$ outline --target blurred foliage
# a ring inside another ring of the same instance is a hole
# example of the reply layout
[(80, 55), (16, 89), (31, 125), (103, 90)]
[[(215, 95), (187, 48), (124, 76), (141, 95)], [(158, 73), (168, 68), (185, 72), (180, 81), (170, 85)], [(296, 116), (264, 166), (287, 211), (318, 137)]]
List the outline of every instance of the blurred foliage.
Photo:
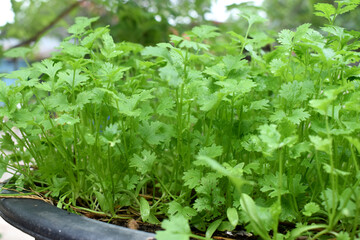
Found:
[[(334, 0), (264, 0), (262, 7), (253, 6), (251, 2), (229, 5), (227, 9), (235, 12), (227, 22), (221, 23), (206, 20), (205, 15), (210, 12), (210, 7), (214, 2), (227, 0), (127, 0), (11, 0), (13, 10), (15, 14), (14, 22), (0, 28), (0, 39), (7, 38), (16, 38), (23, 42), (36, 36), (36, 40), (45, 34), (62, 38), (67, 37), (65, 28), (74, 23), (75, 16), (100, 17), (96, 27), (109, 25), (115, 41), (129, 41), (146, 45), (153, 45), (159, 42), (168, 41), (169, 34), (181, 35), (196, 25), (207, 24), (213, 24), (225, 31), (243, 32), (247, 27), (247, 22), (244, 18), (240, 18), (236, 15), (242, 13), (266, 16), (269, 21), (252, 28), (249, 36), (265, 32), (272, 36), (271, 31), (276, 32), (284, 28), (292, 29), (304, 23), (310, 22), (315, 28), (325, 23), (321, 18), (314, 15), (314, 4), (324, 2), (334, 4)], [(344, 14), (337, 19), (337, 24), (350, 29), (360, 30), (358, 24), (360, 20), (360, 8), (348, 14)], [(48, 25), (52, 26), (46, 29)]]
[[(204, 23), (205, 15), (210, 10), (211, 0), (180, 0), (174, 1), (152, 0), (90, 0), (86, 1), (66, 0), (11, 0), (13, 10), (15, 14), (14, 22), (6, 25), (0, 28), (1, 34), (0, 38), (15, 38), (23, 41), (32, 37), (45, 28), (67, 10), (70, 10), (66, 14), (56, 21), (53, 27), (46, 32), (49, 34), (63, 37), (66, 33), (65, 28), (74, 23), (74, 16), (88, 16), (86, 17), (100, 16), (100, 20), (96, 23), (99, 25), (110, 25), (111, 30), (115, 40), (120, 41), (124, 40), (149, 45), (168, 40), (168, 35), (173, 31), (178, 32), (172, 27), (179, 24), (182, 31), (189, 29), (194, 25), (188, 23)], [(189, 26), (184, 28), (184, 23)]]
[[(268, 20), (270, 24), (269, 27), (277, 31), (284, 29), (293, 29), (300, 25), (304, 23), (311, 23), (314, 28), (317, 28), (321, 26), (325, 23), (324, 19), (320, 17), (314, 15), (314, 4), (323, 3), (336, 4), (334, 0), (264, 0), (263, 7), (266, 11)], [(351, 30), (359, 30), (360, 12), (360, 8), (350, 12), (350, 13), (339, 16), (336, 21), (336, 24)]]

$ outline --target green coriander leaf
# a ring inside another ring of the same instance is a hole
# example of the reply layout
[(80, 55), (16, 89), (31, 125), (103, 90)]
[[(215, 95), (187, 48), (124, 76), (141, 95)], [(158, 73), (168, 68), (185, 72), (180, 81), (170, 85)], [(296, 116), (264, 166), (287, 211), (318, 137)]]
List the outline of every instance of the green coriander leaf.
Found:
[(56, 123), (61, 125), (65, 125), (65, 124), (69, 125), (73, 125), (80, 122), (80, 119), (79, 118), (75, 118), (71, 116), (68, 114), (64, 114), (59, 117), (55, 119)]
[(161, 57), (165, 59), (169, 62), (172, 63), (173, 61), (170, 54), (168, 49), (166, 47), (158, 46), (154, 47), (151, 46), (144, 48), (141, 53), (142, 55), (146, 56), (150, 56)]
[(104, 34), (110, 31), (107, 27), (100, 27), (98, 28), (97, 28), (92, 32), (81, 40), (81, 45), (85, 47), (90, 49), (94, 43), (96, 39), (98, 39)]
[(156, 239), (161, 240), (170, 240), (168, 239), (177, 240), (189, 240), (192, 233), (191, 232), (189, 224), (186, 218), (185, 218), (181, 215), (176, 215), (169, 218), (171, 219), (168, 220), (164, 220), (161, 225), (165, 230), (166, 231), (157, 231), (156, 234)]
[(193, 209), (188, 206), (182, 207), (178, 202), (174, 201), (173, 201), (169, 203), (169, 206), (168, 213), (173, 216), (174, 215), (180, 214), (181, 215), (186, 219), (190, 219), (195, 216), (197, 215), (197, 214), (196, 210)]
[(169, 96), (164, 96), (159, 104), (156, 109), (156, 111), (159, 115), (168, 116), (166, 117), (171, 117), (175, 115), (175, 111), (174, 110), (175, 106), (175, 102), (173, 98)]
[(293, 39), (296, 33), (288, 29), (283, 29), (279, 34), (279, 36), (278, 41), (284, 46), (288, 48), (290, 48), (291, 47), (293, 43)]
[(215, 144), (211, 144), (213, 145), (209, 147), (205, 147), (201, 149), (200, 150), (198, 154), (198, 155), (202, 156), (206, 156), (210, 158), (215, 158), (221, 156), (221, 155), (223, 151), (223, 147), (222, 146), (218, 146)]
[(286, 113), (282, 110), (278, 110), (276, 111), (270, 116), (270, 120), (273, 122), (275, 122), (280, 123), (282, 120), (286, 118)]
[(251, 102), (250, 109), (255, 110), (263, 110), (267, 109), (267, 108), (269, 105), (269, 100), (265, 99), (261, 99), (263, 100), (255, 101)]
[(77, 95), (76, 100), (76, 107), (80, 109), (83, 109), (84, 105), (85, 105), (91, 102), (92, 97), (92, 93), (89, 91), (84, 91), (82, 92), (81, 92)]
[(144, 174), (149, 173), (153, 170), (152, 169), (154, 163), (157, 158), (155, 154), (147, 150), (143, 150), (140, 156), (136, 154), (134, 154), (133, 158), (130, 159), (130, 166), (135, 168), (138, 172), (144, 175)]
[(317, 16), (324, 17), (330, 22), (332, 21), (335, 14), (336, 14), (336, 10), (334, 6), (330, 4), (326, 3), (318, 3), (314, 5), (315, 10), (316, 10), (314, 14)]
[(71, 88), (76, 87), (81, 85), (88, 80), (88, 76), (84, 75), (85, 74), (80, 74), (81, 72), (80, 68), (74, 71), (74, 70), (67, 69), (64, 73), (64, 71), (62, 71), (57, 74), (59, 78), (59, 81), (63, 81), (67, 83)]
[(123, 53), (123, 51), (119, 50), (115, 44), (111, 35), (107, 32), (102, 35), (103, 46), (100, 50), (103, 56), (108, 59), (116, 57)]
[(153, 121), (151, 122), (145, 121), (140, 125), (139, 129), (139, 133), (140, 133), (142, 138), (148, 143), (152, 145), (157, 145), (161, 143), (168, 142), (169, 142), (174, 135), (174, 133), (173, 126), (165, 124), (159, 121)]
[(200, 50), (204, 50), (206, 51), (211, 47), (208, 44), (200, 43), (192, 41), (186, 39), (182, 39), (184, 40), (180, 43), (179, 47), (183, 49), (184, 48), (188, 49), (192, 49), (196, 51)]
[(279, 174), (277, 171), (276, 175), (273, 174), (265, 175), (264, 178), (259, 180), (260, 185), (262, 186), (260, 190), (263, 192), (269, 192), (270, 190), (269, 197), (273, 198), (289, 193), (289, 191), (285, 189), (287, 189), (287, 177), (284, 173), (282, 179), (282, 189), (280, 189), (279, 184)]
[(93, 137), (95, 136), (89, 133), (85, 133), (87, 134), (84, 134), (84, 138), (87, 144), (92, 145), (95, 143), (96, 139), (97, 138)]
[(230, 70), (238, 69), (248, 62), (242, 58), (244, 57), (240, 56), (227, 55), (225, 56), (224, 56), (222, 60), (228, 72), (232, 71)]
[(287, 118), (289, 121), (297, 125), (298, 125), (303, 121), (309, 118), (310, 116), (311, 115), (302, 108), (300, 108), (292, 111), (291, 115), (288, 117)]
[(301, 182), (302, 176), (299, 174), (295, 174), (295, 175), (292, 180), (292, 185), (291, 187), (289, 183), (289, 190), (291, 194), (296, 197), (306, 192), (306, 190), (308, 187)]
[(309, 137), (316, 150), (321, 151), (323, 151), (329, 154), (330, 154), (331, 145), (332, 143), (332, 139), (326, 138), (327, 139), (320, 138), (322, 137), (310, 135)]
[(37, 89), (42, 90), (48, 92), (52, 92), (53, 90), (49, 82), (41, 82), (43, 83), (38, 83), (34, 85)]
[(207, 211), (211, 211), (213, 208), (211, 204), (211, 200), (209, 196), (204, 196), (202, 197), (197, 197), (193, 206), (197, 211), (198, 212)]
[[(7, 132), (5, 134), (1, 136), (0, 141), (0, 145), (2, 149), (12, 151), (14, 150), (16, 146), (13, 140), (11, 135)], [(1, 154), (0, 163), (1, 164), (1, 161), (3, 161), (3, 159), (7, 159)], [(2, 164), (1, 166), (0, 164), (0, 169), (2, 166)], [(6, 170), (6, 166), (5, 168), (4, 172)]]
[(262, 23), (267, 21), (266, 19), (262, 17), (257, 14), (253, 14), (252, 12), (247, 13), (246, 10), (241, 12), (243, 13), (239, 15), (244, 18), (249, 22), (247, 23), (251, 26), (255, 23)]
[(134, 190), (139, 182), (139, 176), (135, 175), (132, 175), (131, 177), (128, 175), (127, 175), (122, 179), (124, 179), (123, 183), (124, 183), (126, 189), (132, 191), (130, 190)]
[(298, 104), (308, 99), (309, 96), (312, 92), (312, 86), (304, 82), (299, 82), (295, 80), (295, 81), (287, 83), (282, 84), (281, 88), (279, 92), (280, 96), (285, 99), (287, 100), (287, 104), (290, 105)]
[(333, 195), (333, 190), (329, 188), (326, 188), (328, 189), (322, 191), (320, 197), (322, 201), (322, 204), (327, 211), (331, 210), (333, 207), (334, 206), (337, 208), (339, 202), (339, 198), (341, 195), (336, 192)]
[(48, 75), (52, 80), (54, 79), (57, 72), (61, 69), (63, 64), (60, 62), (55, 63), (55, 62), (51, 61), (53, 60), (46, 59), (41, 62), (42, 63), (33, 64), (34, 67), (42, 73), (44, 73)]
[(344, 232), (342, 231), (338, 233), (336, 237), (337, 240), (350, 240), (351, 238), (349, 233), (348, 232)]
[(198, 37), (199, 37), (201, 41), (205, 39), (213, 38), (221, 35), (219, 34), (221, 33), (215, 32), (218, 31), (218, 28), (213, 26), (206, 25), (202, 25), (200, 26), (195, 27), (190, 31), (194, 34)]
[(273, 124), (269, 125), (266, 124), (259, 127), (260, 133), (259, 137), (269, 148), (272, 151), (280, 147), (280, 140), (281, 136), (279, 132), (276, 130), (277, 126)]
[(48, 107), (49, 110), (54, 110), (62, 112), (66, 111), (70, 111), (72, 110), (71, 106), (68, 101), (66, 95), (61, 93), (58, 93), (51, 95), (47, 98), (44, 100), (44, 104)]
[(90, 18), (84, 17), (76, 17), (75, 20), (75, 24), (71, 26), (68, 28), (68, 32), (72, 34), (79, 35), (83, 34), (86, 30), (85, 30), (86, 28), (91, 26), (91, 24), (99, 19), (99, 17)]
[(322, 163), (323, 165), (323, 169), (329, 174), (333, 174), (342, 176), (346, 176), (350, 175), (350, 172), (343, 171), (339, 169), (333, 168), (328, 164), (324, 163)]
[(184, 173), (182, 178), (184, 181), (184, 185), (190, 187), (188, 188), (192, 189), (200, 185), (201, 180), (202, 176), (202, 172), (200, 170), (196, 169), (190, 169)]
[(236, 94), (236, 98), (238, 98), (245, 94), (250, 92), (253, 88), (257, 86), (257, 84), (251, 80), (248, 79), (239, 81), (234, 79), (227, 79), (224, 81), (218, 81), (214, 83), (222, 87), (222, 90), (220, 90), (226, 94), (230, 94), (232, 95)]
[(282, 59), (276, 58), (270, 62), (270, 69), (272, 73), (276, 76), (282, 76), (282, 75), (286, 69), (287, 65)]
[(307, 216), (308, 217), (309, 217), (316, 213), (320, 211), (320, 208), (318, 204), (313, 202), (310, 202), (308, 203), (304, 206), (303, 215)]
[(296, 158), (300, 157), (302, 153), (312, 152), (311, 151), (311, 143), (306, 141), (299, 143), (294, 146), (290, 147), (289, 152), (289, 156), (292, 158)]
[(32, 78), (33, 73), (32, 75), (33, 70), (30, 68), (26, 68), (18, 70), (17, 70), (10, 73), (6, 75), (6, 78), (13, 79), (18, 79), (22, 81), (26, 81), (30, 78)]
[(168, 82), (169, 86), (174, 87), (176, 88), (182, 84), (183, 80), (184, 79), (180, 78), (176, 68), (172, 65), (168, 63), (166, 66), (159, 69), (159, 74), (162, 80)]
[(334, 1), (338, 4), (337, 10), (336, 8), (336, 13), (340, 15), (341, 14), (351, 11), (358, 7), (358, 6), (360, 3), (360, 1), (358, 0), (341, 0), (343, 1), (336, 0), (338, 1)]
[(79, 58), (78, 59), (84, 58), (85, 55), (90, 53), (90, 50), (85, 47), (79, 45), (75, 45), (71, 43), (67, 42), (62, 42), (60, 45), (61, 49), (62, 47), (62, 52), (63, 52), (75, 58)]

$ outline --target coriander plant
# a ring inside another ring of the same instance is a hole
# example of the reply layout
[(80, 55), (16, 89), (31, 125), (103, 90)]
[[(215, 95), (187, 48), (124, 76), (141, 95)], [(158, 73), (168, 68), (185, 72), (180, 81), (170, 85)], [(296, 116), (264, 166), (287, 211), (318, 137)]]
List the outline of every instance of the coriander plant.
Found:
[[(335, 17), (355, 9), (360, 1), (336, 1), (336, 6), (322, 3), (315, 5), (316, 15), (327, 19), (328, 24), (317, 31), (308, 24), (304, 24), (293, 30), (282, 30), (275, 39), (253, 29), (265, 19), (245, 13), (243, 17), (248, 23), (248, 31), (243, 35), (234, 32), (222, 33), (214, 26), (196, 26), (184, 36), (170, 35), (170, 42), (148, 47), (126, 42), (114, 43), (107, 27), (92, 29), (91, 25), (97, 18), (78, 18), (68, 31), (70, 36), (60, 44), (61, 51), (51, 58), (6, 75), (18, 79), (15, 85), (7, 86), (0, 81), (0, 101), (4, 103), (0, 109), (2, 136), (0, 173), (12, 171), (17, 173), (13, 179), (18, 189), (26, 188), (56, 200), (58, 206), (73, 211), (87, 211), (104, 214), (113, 219), (138, 218), (145, 222), (162, 225), (165, 231), (158, 231), (157, 239), (210, 239), (216, 231), (235, 231), (242, 229), (266, 239), (295, 239), (302, 236), (311, 239), (358, 239), (360, 231), (360, 173), (359, 168), (360, 138), (360, 103), (359, 32), (347, 30), (335, 25)], [(270, 42), (276, 47), (270, 52), (263, 51), (263, 46)], [(204, 233), (205, 237), (191, 233), (195, 229)]]

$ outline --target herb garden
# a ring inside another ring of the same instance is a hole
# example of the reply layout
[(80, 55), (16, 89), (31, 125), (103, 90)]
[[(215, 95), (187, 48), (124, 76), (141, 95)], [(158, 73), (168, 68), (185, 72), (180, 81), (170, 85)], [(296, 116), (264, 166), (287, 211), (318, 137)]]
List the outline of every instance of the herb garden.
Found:
[[(209, 239), (223, 232), (229, 233), (227, 237), (243, 231), (243, 239), (360, 239), (360, 207), (360, 103), (359, 32), (347, 30), (334, 24), (337, 16), (355, 9), (360, 1), (335, 1), (337, 6), (321, 3), (315, 5), (316, 15), (327, 19), (328, 23), (319, 30), (314, 30), (310, 24), (304, 24), (293, 30), (281, 30), (274, 39), (265, 34), (250, 35), (252, 27), (265, 21), (261, 16), (242, 14), (242, 21), (248, 21), (248, 30), (243, 34), (232, 31), (224, 33), (213, 26), (196, 26), (184, 36), (171, 35), (169, 42), (146, 47), (130, 42), (115, 43), (107, 27), (91, 28), (97, 18), (78, 17), (75, 24), (68, 29), (70, 36), (61, 43), (60, 50), (50, 58), (3, 76), (16, 79), (16, 84), (8, 86), (0, 80), (0, 111), (2, 136), (1, 145), (0, 176), (6, 171), (16, 172), (14, 179), (5, 187), (20, 190), (27, 189), (55, 202), (57, 206), (75, 212), (106, 215), (106, 221), (133, 219), (163, 227), (157, 233), (156, 239)], [(27, 58), (28, 49), (18, 48), (7, 52), (8, 56)], [(270, 52), (263, 49), (271, 44)]]

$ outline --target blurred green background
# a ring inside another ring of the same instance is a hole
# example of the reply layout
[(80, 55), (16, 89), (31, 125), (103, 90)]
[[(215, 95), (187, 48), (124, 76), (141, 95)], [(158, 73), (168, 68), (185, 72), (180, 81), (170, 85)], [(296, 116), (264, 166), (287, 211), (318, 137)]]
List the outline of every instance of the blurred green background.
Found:
[[(246, 21), (237, 16), (242, 12), (248, 12), (266, 17), (269, 21), (256, 28), (253, 32), (266, 32), (273, 36), (280, 30), (285, 28), (293, 29), (303, 23), (311, 22), (315, 29), (324, 24), (323, 19), (314, 15), (313, 4), (318, 3), (325, 3), (336, 4), (335, 1), (323, 0), (258, 0), (257, 3), (262, 2), (260, 6), (255, 6), (253, 0), (249, 2), (222, 0), (145, 0), (86, 0), (10, 0), (14, 14), (14, 21), (0, 27), (0, 47), (6, 39), (16, 39), (15, 43), (11, 47), (19, 45), (24, 46), (35, 46), (44, 35), (52, 39), (61, 39), (67, 36), (66, 27), (72, 24), (76, 16), (100, 17), (96, 24), (100, 26), (110, 25), (112, 35), (116, 41), (130, 41), (147, 45), (151, 45), (168, 40), (169, 33), (180, 35), (197, 25), (206, 24), (216, 25), (226, 31), (233, 31), (241, 33), (246, 27)], [(233, 13), (227, 21), (219, 21), (208, 18), (212, 5), (220, 2), (242, 2), (229, 5), (227, 9)], [(360, 10), (358, 9), (337, 19), (337, 24), (349, 29), (359, 30)], [(40, 59), (46, 56), (41, 55), (33, 57)]]

